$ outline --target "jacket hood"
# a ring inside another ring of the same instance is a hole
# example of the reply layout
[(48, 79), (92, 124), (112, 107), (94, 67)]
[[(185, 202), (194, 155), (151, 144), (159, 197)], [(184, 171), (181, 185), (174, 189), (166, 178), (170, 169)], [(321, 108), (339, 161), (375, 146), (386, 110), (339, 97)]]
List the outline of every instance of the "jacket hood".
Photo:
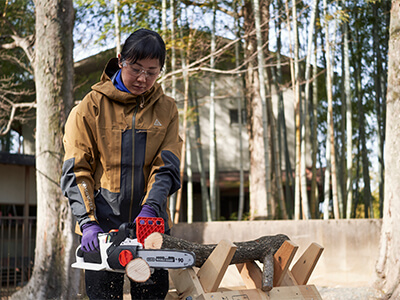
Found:
[(115, 74), (120, 69), (118, 65), (118, 58), (113, 58), (109, 60), (104, 69), (101, 77), (100, 82), (92, 86), (92, 90), (96, 91), (104, 95), (111, 100), (122, 103), (135, 103), (139, 102), (142, 108), (147, 105), (154, 103), (158, 99), (164, 94), (162, 89), (160, 85), (156, 81), (154, 84), (149, 90), (144, 93), (140, 95), (136, 95), (118, 90), (114, 85), (111, 79)]

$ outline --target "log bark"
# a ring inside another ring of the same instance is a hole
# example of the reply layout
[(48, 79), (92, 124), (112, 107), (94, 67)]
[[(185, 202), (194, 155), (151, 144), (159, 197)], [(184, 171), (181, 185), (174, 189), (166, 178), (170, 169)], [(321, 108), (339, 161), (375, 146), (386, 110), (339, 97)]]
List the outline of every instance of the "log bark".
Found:
[[(238, 264), (257, 260), (263, 263), (269, 257), (273, 257), (276, 251), (278, 250), (285, 240), (289, 240), (288, 236), (281, 234), (273, 236), (264, 236), (252, 241), (240, 242), (233, 242), (237, 247), (237, 249), (230, 264)], [(195, 267), (201, 267), (218, 244), (199, 244), (156, 232), (150, 235), (145, 239), (144, 246), (145, 249), (173, 249), (186, 250), (194, 252), (196, 257)]]

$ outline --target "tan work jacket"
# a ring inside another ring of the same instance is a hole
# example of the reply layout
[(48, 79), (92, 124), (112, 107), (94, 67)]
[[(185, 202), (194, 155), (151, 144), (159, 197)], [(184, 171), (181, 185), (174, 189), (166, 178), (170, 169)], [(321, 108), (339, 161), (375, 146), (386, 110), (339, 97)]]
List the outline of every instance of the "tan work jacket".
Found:
[(167, 231), (171, 226), (168, 205), (168, 196), (180, 189), (180, 155), (182, 142), (179, 136), (179, 118), (177, 108), (173, 99), (165, 95), (160, 85), (156, 82), (151, 89), (142, 95), (136, 96), (116, 89), (111, 79), (118, 69), (117, 59), (111, 59), (104, 70), (100, 82), (92, 86), (92, 90), (71, 112), (66, 123), (64, 139), (65, 156), (62, 170), (61, 187), (65, 196), (68, 197), (72, 210), (80, 226), (91, 221), (97, 221), (104, 231), (118, 228), (123, 222), (132, 222), (141, 210), (141, 206), (145, 203), (151, 206), (165, 221)]

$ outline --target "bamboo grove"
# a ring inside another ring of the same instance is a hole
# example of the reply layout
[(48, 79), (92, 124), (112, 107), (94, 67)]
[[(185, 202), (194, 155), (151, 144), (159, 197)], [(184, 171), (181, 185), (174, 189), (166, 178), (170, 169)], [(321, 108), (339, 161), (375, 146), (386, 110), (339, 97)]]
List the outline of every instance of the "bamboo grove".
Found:
[[(390, 15), (390, 1), (354, 1), (302, 0), (186, 1), (76, 0), (74, 4), (76, 15), (74, 37), (76, 49), (84, 49), (83, 45), (89, 43), (99, 48), (118, 47), (125, 36), (136, 28), (147, 27), (157, 30), (166, 41), (168, 53), (167, 64), (160, 81), (166, 91), (178, 100), (182, 116), (182, 136), (184, 143), (181, 170), (183, 178), (187, 178), (187, 207), (192, 207), (191, 169), (189, 161), (196, 159), (201, 186), (202, 221), (219, 220), (218, 161), (215, 103), (219, 96), (215, 91), (216, 77), (220, 74), (230, 75), (241, 88), (237, 98), (239, 129), (249, 135), (249, 147), (245, 148), (239, 135), (240, 157), (249, 156), (250, 166), (246, 171), (240, 162), (238, 204), (236, 219), (286, 219), (382, 217), (383, 199), (385, 122), (388, 34)], [(27, 51), (21, 51), (26, 43), (32, 42), (34, 20), (25, 17), (35, 8), (32, 1), (16, 1), (1, 3), (0, 42), (0, 115), (1, 151), (10, 151), (12, 130), (22, 135), (22, 125), (31, 117), (35, 106), (31, 60)], [(205, 117), (210, 121), (208, 152), (209, 161), (206, 167), (201, 141), (199, 115), (194, 86), (206, 76), (210, 81), (209, 115)], [(294, 105), (295, 141), (289, 141), (286, 130), (285, 105)], [(182, 191), (173, 198), (174, 222), (180, 221)], [(250, 211), (244, 211), (245, 188), (248, 184)], [(284, 100), (284, 89), (289, 89), (293, 96), (293, 104)], [(277, 115), (273, 114), (272, 93), (278, 96)], [(193, 210), (188, 209), (187, 222), (193, 221)], [(196, 149), (196, 158), (190, 158), (194, 145)], [(250, 180), (246, 183), (244, 174), (248, 171)], [(76, 50), (75, 55), (82, 55), (83, 50)], [(311, 157), (311, 164), (306, 165), (307, 157)], [(294, 148), (293, 154), (288, 150), (291, 144)], [(243, 108), (246, 112), (245, 117), (241, 113)]]

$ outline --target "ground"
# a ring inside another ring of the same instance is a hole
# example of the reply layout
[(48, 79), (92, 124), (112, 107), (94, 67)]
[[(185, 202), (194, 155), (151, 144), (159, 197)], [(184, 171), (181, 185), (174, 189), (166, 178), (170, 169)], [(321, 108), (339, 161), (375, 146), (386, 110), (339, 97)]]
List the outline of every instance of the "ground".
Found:
[(343, 300), (341, 299), (350, 300), (368, 300), (383, 299), (383, 294), (378, 291), (372, 288), (368, 287), (317, 287), (322, 299), (327, 300)]
[[(378, 300), (383, 299), (383, 295), (379, 292), (371, 288), (367, 287), (317, 287), (318, 290), (323, 300)], [(131, 298), (129, 293), (124, 293), (124, 300), (130, 300)]]

